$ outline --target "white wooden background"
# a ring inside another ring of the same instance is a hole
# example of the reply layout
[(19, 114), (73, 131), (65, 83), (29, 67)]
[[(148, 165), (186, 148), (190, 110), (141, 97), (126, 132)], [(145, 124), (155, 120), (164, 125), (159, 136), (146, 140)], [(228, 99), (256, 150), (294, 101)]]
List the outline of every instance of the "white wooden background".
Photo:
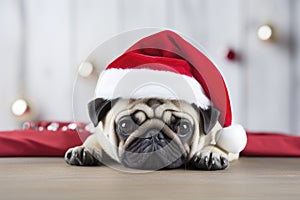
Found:
[[(300, 5), (300, 1), (293, 0), (183, 0), (47, 0), (0, 0), (0, 107), (0, 130), (14, 129), (20, 127), (20, 122), (11, 114), (10, 107), (13, 101), (24, 93), (38, 109), (39, 119), (68, 121), (73, 120), (72, 105), (72, 90), (77, 71), (78, 64), (83, 60), (96, 45), (121, 32), (144, 27), (164, 27), (173, 29), (193, 38), (205, 48), (209, 55), (219, 67), (223, 73), (230, 89), (236, 121), (244, 125), (248, 130), (257, 131), (274, 131), (300, 135)], [(268, 43), (260, 41), (256, 36), (257, 28), (264, 23), (270, 23), (274, 28), (277, 40)], [(227, 61), (223, 50), (230, 47), (235, 49), (241, 59), (234, 61)], [(90, 98), (82, 94), (74, 94), (77, 102)], [(95, 81), (87, 80), (81, 87), (92, 87)], [(79, 120), (86, 120), (86, 113), (80, 113)]]

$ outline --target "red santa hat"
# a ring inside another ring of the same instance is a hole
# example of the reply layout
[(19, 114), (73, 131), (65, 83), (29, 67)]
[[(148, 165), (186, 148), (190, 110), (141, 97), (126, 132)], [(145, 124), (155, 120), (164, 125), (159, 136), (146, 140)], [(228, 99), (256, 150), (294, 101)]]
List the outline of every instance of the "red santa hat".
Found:
[(124, 53), (107, 66), (107, 67), (100, 75), (95, 92), (96, 97), (106, 99), (125, 98), (129, 99), (152, 98), (174, 99), (181, 100), (195, 104), (203, 109), (207, 109), (211, 104), (220, 111), (219, 123), (224, 127), (219, 132), (219, 136), (217, 143), (220, 147), (232, 153), (237, 153), (244, 149), (246, 142), (246, 134), (243, 128), (239, 125), (233, 124), (231, 106), (227, 88), (225, 83), (221, 74), (214, 64), (201, 52), (181, 37), (175, 33), (167, 30), (146, 37), (137, 42)]

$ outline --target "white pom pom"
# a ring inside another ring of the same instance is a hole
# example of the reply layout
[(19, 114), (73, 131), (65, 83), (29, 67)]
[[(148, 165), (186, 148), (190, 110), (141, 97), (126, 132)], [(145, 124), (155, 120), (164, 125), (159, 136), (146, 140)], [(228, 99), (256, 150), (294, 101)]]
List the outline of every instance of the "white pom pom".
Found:
[(244, 129), (241, 125), (235, 124), (237, 125), (232, 125), (228, 127), (222, 129), (218, 131), (216, 138), (216, 142), (218, 146), (230, 153), (238, 153), (242, 151), (245, 147), (247, 142), (247, 138), (246, 133)]

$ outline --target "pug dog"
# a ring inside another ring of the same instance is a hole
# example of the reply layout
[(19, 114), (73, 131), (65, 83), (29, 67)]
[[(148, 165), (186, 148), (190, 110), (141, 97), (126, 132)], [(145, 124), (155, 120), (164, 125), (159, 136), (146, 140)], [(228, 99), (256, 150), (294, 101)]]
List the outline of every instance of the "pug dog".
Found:
[(179, 35), (172, 31), (166, 30), (145, 37), (139, 40), (104, 68), (102, 57), (97, 48), (86, 61), (91, 65), (102, 69), (94, 93), (94, 100), (87, 105), (90, 118), (95, 128), (95, 133), (88, 138), (82, 146), (69, 149), (65, 155), (65, 159), (68, 164), (81, 166), (105, 164), (107, 156), (124, 166), (130, 168), (146, 170), (155, 170), (167, 168), (177, 168), (183, 166), (190, 166), (197, 169), (208, 170), (218, 170), (227, 168), (230, 161), (238, 158), (238, 153), (242, 151), (246, 144), (246, 133), (242, 126), (234, 123), (231, 108), (229, 94), (224, 80), (219, 70), (205, 55)]
[(237, 155), (233, 155), (218, 146), (217, 142), (219, 131), (222, 127), (218, 121), (220, 112), (211, 105), (206, 109), (200, 108), (183, 100), (174, 100), (153, 98), (145, 99), (125, 99), (121, 98), (112, 100), (106, 100), (102, 98), (96, 98), (88, 104), (88, 110), (90, 118), (96, 130), (95, 133), (88, 137), (82, 146), (71, 148), (67, 151), (64, 158), (67, 163), (71, 165), (85, 166), (98, 165), (102, 163), (102, 159), (106, 155), (126, 167), (145, 170), (154, 170), (166, 168), (178, 168), (184, 166), (190, 166), (193, 168), (203, 170), (219, 170), (227, 168), (231, 160), (236, 159)]

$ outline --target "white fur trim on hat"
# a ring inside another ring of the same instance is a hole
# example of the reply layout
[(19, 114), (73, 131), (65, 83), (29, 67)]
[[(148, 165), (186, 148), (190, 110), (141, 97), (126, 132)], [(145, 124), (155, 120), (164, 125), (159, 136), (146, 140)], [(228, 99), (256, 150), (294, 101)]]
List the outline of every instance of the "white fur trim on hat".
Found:
[(129, 99), (152, 98), (158, 98), (176, 100), (184, 100), (189, 103), (194, 103), (205, 110), (210, 104), (210, 100), (205, 95), (202, 87), (194, 78), (186, 75), (178, 74), (174, 72), (165, 71), (149, 69), (107, 69), (101, 73), (97, 85), (95, 92), (95, 97), (107, 99), (124, 98)]
[(236, 125), (232, 125), (219, 130), (217, 134), (216, 141), (217, 145), (223, 149), (230, 153), (238, 153), (242, 151), (245, 147), (247, 142), (247, 139), (246, 132), (242, 126), (238, 124), (234, 124)]

